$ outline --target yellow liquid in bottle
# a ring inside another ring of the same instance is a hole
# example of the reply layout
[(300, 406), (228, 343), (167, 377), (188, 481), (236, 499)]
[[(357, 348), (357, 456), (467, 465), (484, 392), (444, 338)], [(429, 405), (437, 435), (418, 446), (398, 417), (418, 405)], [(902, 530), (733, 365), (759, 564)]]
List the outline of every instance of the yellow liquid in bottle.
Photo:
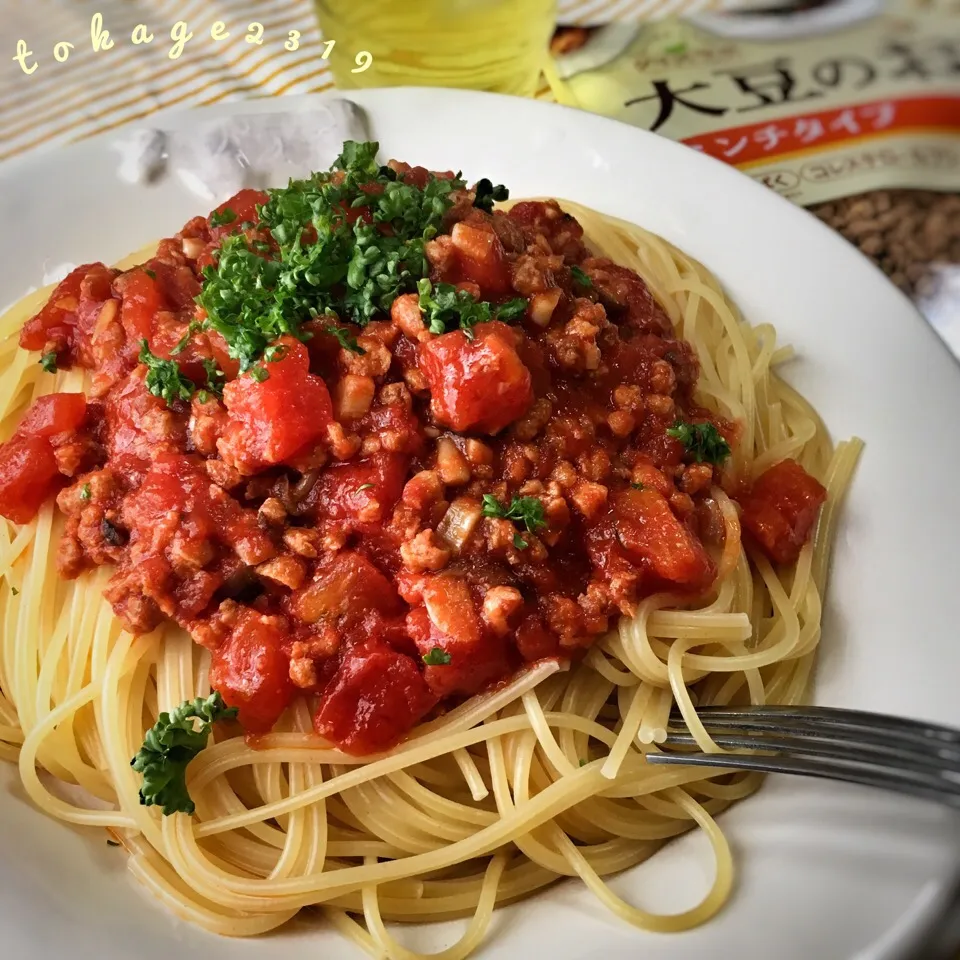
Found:
[(535, 94), (556, 17), (556, 0), (315, 0), (324, 40), (336, 42), (328, 58), (338, 86), (345, 89), (401, 85), (459, 87), (527, 96)]

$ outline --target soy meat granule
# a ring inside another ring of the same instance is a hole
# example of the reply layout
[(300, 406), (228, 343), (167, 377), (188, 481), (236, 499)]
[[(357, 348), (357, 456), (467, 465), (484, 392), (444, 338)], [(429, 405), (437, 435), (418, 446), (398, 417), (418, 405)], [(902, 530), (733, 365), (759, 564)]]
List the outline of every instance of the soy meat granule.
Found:
[(855, 245), (881, 268), (891, 281), (913, 299), (924, 300), (936, 295), (944, 265), (960, 265), (960, 195), (918, 190), (874, 191), (811, 207), (813, 213)]

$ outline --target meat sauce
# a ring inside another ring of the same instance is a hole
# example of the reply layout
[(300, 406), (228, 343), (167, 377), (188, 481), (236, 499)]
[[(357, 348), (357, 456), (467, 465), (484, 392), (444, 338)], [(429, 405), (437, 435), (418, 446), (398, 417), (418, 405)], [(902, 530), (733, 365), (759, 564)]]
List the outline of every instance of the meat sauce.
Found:
[[(57, 353), (59, 366), (79, 365), (93, 372), (88, 395), (56, 394), (38, 399), (0, 451), (0, 514), (24, 523), (52, 496), (67, 519), (57, 561), (65, 578), (105, 563), (116, 567), (106, 595), (126, 627), (137, 634), (173, 620), (212, 651), (211, 681), (251, 734), (269, 730), (296, 695), (313, 697), (316, 731), (352, 754), (388, 749), (421, 720), (545, 657), (574, 658), (651, 592), (701, 595), (716, 578), (716, 507), (709, 495), (720, 468), (695, 461), (668, 429), (678, 421), (713, 424), (732, 445), (738, 430), (694, 404), (698, 362), (636, 272), (589, 254), (580, 225), (554, 202), (521, 202), (507, 213), (479, 210), (467, 189), (453, 193), (442, 231), (425, 245), (432, 284), (447, 283), (494, 307), (522, 296), (526, 309), (509, 323), (493, 317), (467, 330), (431, 333), (415, 292), (402, 295), (364, 327), (348, 327), (357, 347), (344, 346), (316, 320), (303, 324), (310, 338), (280, 337), (264, 378), (241, 374), (221, 335), (206, 327), (195, 297), (225, 235), (255, 226), (264, 194), (244, 190), (208, 217), (193, 219), (146, 263), (123, 274), (97, 263), (76, 268), (21, 331), (21, 347)], [(797, 465), (789, 460), (770, 468), (742, 498), (744, 527), (773, 560), (789, 564), (807, 539), (826, 492)], [(219, 399), (213, 386), (170, 402), (150, 391), (139, 355), (141, 340), (203, 389), (214, 363), (227, 381)], [(398, 177), (421, 188), (433, 174), (393, 162)]]

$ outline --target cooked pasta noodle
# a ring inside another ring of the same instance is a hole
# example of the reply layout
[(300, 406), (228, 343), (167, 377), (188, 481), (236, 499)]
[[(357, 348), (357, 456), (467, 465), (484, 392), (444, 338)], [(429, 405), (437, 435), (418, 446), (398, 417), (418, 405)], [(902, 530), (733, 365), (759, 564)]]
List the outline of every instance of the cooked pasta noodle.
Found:
[[(336, 929), (369, 955), (411, 960), (418, 956), (396, 941), (387, 924), (469, 917), (460, 941), (434, 957), (460, 960), (480, 946), (496, 905), (520, 899), (564, 877), (577, 877), (604, 906), (626, 922), (648, 931), (679, 931), (707, 921), (724, 905), (734, 880), (733, 857), (715, 816), (759, 786), (758, 775), (647, 765), (643, 758), (663, 741), (670, 712), (678, 708), (703, 751), (717, 750), (696, 714), (702, 704), (801, 702), (807, 694), (821, 629), (821, 612), (836, 518), (862, 445), (855, 439), (834, 446), (816, 411), (777, 375), (773, 364), (789, 356), (768, 324), (750, 327), (707, 270), (665, 241), (632, 225), (562, 201), (581, 222), (591, 250), (638, 270), (701, 361), (700, 403), (741, 426), (740, 440), (726, 470), (747, 480), (781, 458), (792, 457), (825, 485), (829, 494), (812, 538), (793, 568), (779, 568), (741, 539), (737, 507), (718, 486), (713, 493), (726, 533), (713, 591), (696, 603), (668, 593), (649, 597), (572, 667), (547, 660), (421, 727), (388, 754), (355, 758), (315, 736), (305, 702), (290, 708), (273, 731), (250, 743), (240, 736), (214, 741), (190, 764), (188, 782), (197, 813), (164, 817), (138, 800), (139, 779), (129, 763), (159, 712), (209, 692), (209, 653), (173, 626), (137, 638), (123, 631), (101, 593), (110, 572), (102, 568), (68, 583), (57, 576), (54, 545), (61, 519), (49, 503), (28, 526), (0, 523), (0, 571), (11, 589), (0, 590), (0, 756), (18, 764), (25, 792), (42, 811), (64, 822), (105, 828), (125, 846), (132, 874), (175, 914), (214, 933), (247, 937), (279, 927), (305, 906), (318, 906)], [(701, 902), (676, 915), (657, 915), (618, 897), (604, 879), (647, 859), (668, 839), (698, 826), (705, 832), (715, 856), (714, 882)], [(26, 353), (13, 350), (18, 329), (42, 302), (42, 290), (5, 314), (0, 332), (2, 429), (9, 437), (25, 405), (53, 384)], [(59, 372), (56, 389), (80, 390), (83, 371)], [(83, 803), (56, 784), (78, 785), (91, 799)]]

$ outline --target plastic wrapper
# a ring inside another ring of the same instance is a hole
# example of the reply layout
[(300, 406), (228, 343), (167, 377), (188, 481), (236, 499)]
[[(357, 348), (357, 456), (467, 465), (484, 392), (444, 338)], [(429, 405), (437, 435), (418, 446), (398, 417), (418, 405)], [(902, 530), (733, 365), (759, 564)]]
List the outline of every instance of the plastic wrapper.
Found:
[(806, 0), (792, 5), (698, 14), (647, 23), (613, 23), (598, 27), (559, 27), (551, 43), (554, 56), (548, 75), (553, 97), (561, 102), (618, 119), (671, 138), (732, 165), (816, 215), (863, 251), (913, 301), (960, 357), (960, 0)]

